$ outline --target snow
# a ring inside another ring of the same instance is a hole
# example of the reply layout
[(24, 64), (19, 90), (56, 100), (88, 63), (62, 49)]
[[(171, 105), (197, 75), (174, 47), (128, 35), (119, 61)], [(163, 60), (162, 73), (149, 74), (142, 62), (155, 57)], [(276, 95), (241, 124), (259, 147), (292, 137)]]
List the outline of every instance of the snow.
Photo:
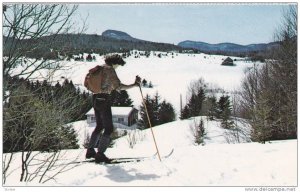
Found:
[(130, 114), (130, 112), (134, 109), (131, 107), (112, 107), (112, 114), (126, 116)]
[[(174, 152), (169, 158), (163, 159), (161, 163), (157, 157), (140, 162), (112, 165), (97, 165), (93, 163), (69, 164), (71, 162), (85, 159), (85, 151), (83, 145), (86, 134), (91, 134), (94, 127), (90, 127), (85, 120), (72, 123), (78, 135), (80, 149), (62, 151), (60, 159), (57, 163), (58, 168), (65, 166), (72, 169), (57, 175), (55, 179), (42, 184), (35, 180), (31, 182), (19, 182), (21, 161), (21, 153), (16, 153), (9, 169), (9, 175), (4, 186), (58, 186), (62, 187), (69, 186), (202, 186), (210, 187), (229, 186), (297, 186), (297, 140), (274, 141), (264, 144), (250, 142), (250, 127), (240, 119), (234, 119), (239, 131), (230, 131), (222, 128), (219, 121), (208, 121), (206, 117), (198, 117), (185, 120), (180, 120), (154, 127), (153, 130), (161, 156), (167, 154), (174, 148)], [(250, 62), (246, 62), (241, 58), (232, 57), (236, 66), (232, 67), (221, 66), (222, 60), (228, 56), (199, 54), (186, 54), (174, 53), (172, 58), (171, 53), (163, 53), (162, 58), (155, 57), (153, 51), (149, 58), (144, 57), (138, 58), (130, 57), (125, 59), (127, 63), (125, 66), (117, 68), (117, 73), (123, 83), (131, 84), (137, 74), (154, 84), (154, 88), (143, 88), (143, 94), (154, 95), (157, 91), (162, 98), (173, 104), (178, 115), (180, 106), (180, 93), (185, 98), (188, 84), (192, 81), (203, 77), (207, 83), (219, 86), (227, 91), (234, 91), (239, 88), (245, 70), (254, 64)], [(150, 156), (156, 153), (151, 131), (149, 129), (144, 131), (136, 130), (129, 131), (127, 135), (116, 140), (113, 148), (109, 148), (106, 153), (108, 157), (129, 157)], [(85, 76), (89, 69), (104, 62), (103, 57), (96, 55), (97, 62), (88, 62), (62, 61), (67, 66), (73, 66), (64, 71), (59, 71), (52, 76), (53, 83), (65, 80), (60, 77), (72, 79), (73, 83), (82, 89), (86, 89), (82, 85)], [(207, 133), (203, 145), (195, 145), (191, 128), (195, 122), (199, 122), (201, 118), (204, 122)], [(128, 92), (136, 107), (140, 106), (142, 101), (139, 89), (132, 88)], [(37, 159), (41, 160), (52, 154), (35, 152)], [(43, 78), (38, 74), (50, 74), (45, 72), (33, 75), (34, 78)], [(31, 165), (30, 170), (34, 171), (37, 165)], [(55, 174), (57, 170), (51, 170), (48, 175)], [(4, 158), (10, 154), (3, 154)]]
[[(112, 109), (112, 113), (113, 115), (117, 115), (126, 116), (130, 114), (130, 112), (134, 109), (131, 107), (115, 107), (115, 106), (110, 109)], [(91, 110), (90, 110), (85, 114), (88, 115), (92, 115), (94, 114), (94, 110), (92, 107)]]
[[(173, 154), (168, 158), (164, 159), (160, 162), (157, 157), (140, 162), (112, 165), (99, 165), (92, 163), (85, 163), (73, 165), (69, 165), (72, 169), (66, 172), (57, 175), (56, 180), (51, 180), (46, 183), (47, 186), (297, 186), (297, 140), (275, 141), (264, 144), (249, 142), (249, 138), (240, 138), (240, 143), (228, 142), (226, 138), (225, 130), (220, 127), (220, 122), (216, 121), (206, 121), (206, 117), (197, 117), (196, 120), (204, 119), (206, 128), (208, 133), (205, 139), (205, 145), (195, 145), (193, 141), (193, 137), (190, 127), (193, 125), (194, 119), (181, 120), (154, 127), (153, 129), (161, 156), (167, 154), (174, 148)], [(133, 134), (136, 140), (135, 145), (131, 149), (129, 144), (130, 138), (126, 136), (118, 139), (115, 143), (113, 148), (109, 148), (106, 153), (110, 158), (119, 157), (129, 157), (150, 156), (156, 153), (150, 129), (142, 131), (136, 130)], [(61, 160), (57, 162), (57, 165), (63, 166), (75, 160), (84, 160), (85, 149), (81, 148), (76, 150), (63, 150)], [(20, 174), (17, 169), (8, 178), (5, 186), (44, 186), (36, 181), (28, 183), (17, 182)], [(82, 133), (86, 131), (85, 121), (75, 122), (74, 127)], [(17, 153), (11, 169), (19, 166), (19, 159), (21, 154)], [(46, 154), (42, 153), (36, 157), (41, 160)]]
[[(195, 54), (179, 53), (151, 52), (149, 57), (142, 56), (136, 59), (134, 54), (125, 59), (126, 63), (125, 65), (117, 68), (116, 71), (122, 83), (127, 84), (131, 84), (135, 81), (135, 76), (138, 75), (149, 82), (151, 81), (154, 87), (152, 88), (142, 88), (144, 96), (148, 94), (152, 96), (157, 93), (173, 105), (176, 110), (177, 114), (179, 114), (180, 108), (180, 93), (183, 99), (183, 103), (185, 105), (187, 88), (191, 82), (197, 80), (201, 77), (205, 79), (205, 82), (213, 86), (218, 86), (230, 92), (238, 90), (241, 84), (241, 80), (244, 76), (244, 71), (249, 67), (253, 66), (253, 62), (247, 62), (244, 58), (236, 57), (231, 57), (234, 61), (235, 67), (222, 66), (221, 64), (228, 56), (221, 55)], [(104, 57), (96, 54), (91, 54), (96, 57), (96, 62), (72, 61), (61, 61), (60, 64), (65, 69), (54, 72), (52, 71), (41, 70), (31, 76), (32, 79), (42, 79), (49, 78), (55, 85), (58, 81), (62, 83), (66, 79), (72, 80), (74, 84), (83, 90), (87, 90), (83, 85), (85, 76), (92, 67), (104, 64)], [(142, 102), (141, 94), (138, 87), (127, 90), (130, 97), (133, 101), (133, 105), (138, 109)], [(156, 55), (162, 54), (161, 59)], [(16, 72), (21, 70), (20, 68), (16, 68)], [(83, 55), (84, 59), (87, 55), (86, 53)], [(138, 51), (135, 50), (131, 53), (138, 52)]]

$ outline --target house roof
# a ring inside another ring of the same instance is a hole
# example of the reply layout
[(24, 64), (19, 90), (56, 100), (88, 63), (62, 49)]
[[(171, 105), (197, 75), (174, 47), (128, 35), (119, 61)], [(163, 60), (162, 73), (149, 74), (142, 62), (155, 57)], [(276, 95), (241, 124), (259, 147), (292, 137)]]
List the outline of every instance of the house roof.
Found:
[[(134, 108), (135, 107), (111, 107), (112, 111), (112, 115), (120, 115), (124, 116), (129, 115)], [(88, 115), (94, 115), (94, 109), (92, 108), (85, 114)]]
[(228, 65), (233, 66), (234, 65), (233, 60), (229, 57), (227, 57), (222, 63), (221, 65)]
[(233, 60), (229, 57), (228, 57), (223, 61), (226, 62), (232, 62)]

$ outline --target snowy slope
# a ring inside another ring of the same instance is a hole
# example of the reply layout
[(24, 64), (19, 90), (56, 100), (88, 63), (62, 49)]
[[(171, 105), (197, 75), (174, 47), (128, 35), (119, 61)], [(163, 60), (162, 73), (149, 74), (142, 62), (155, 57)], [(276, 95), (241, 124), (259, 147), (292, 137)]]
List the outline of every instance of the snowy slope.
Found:
[[(83, 186), (295, 186), (297, 183), (296, 141), (282, 141), (264, 145), (253, 143), (230, 145), (226, 145), (218, 144), (201, 147), (197, 146), (183, 146), (180, 148), (176, 148), (172, 156), (160, 162), (156, 159), (137, 163), (131, 163), (116, 165), (101, 166), (93, 164), (83, 164), (57, 177), (57, 183), (51, 182), (48, 184), (70, 186), (78, 185)], [(116, 150), (110, 150), (109, 154), (118, 154)], [(286, 157), (276, 161), (273, 157)]]
[[(13, 172), (7, 179), (6, 186), (41, 186), (45, 185), (50, 186), (295, 186), (297, 183), (297, 140), (283, 141), (278, 141), (265, 144), (249, 143), (249, 137), (241, 137), (238, 144), (228, 144), (226, 137), (225, 130), (220, 127), (220, 123), (216, 121), (207, 122), (204, 117), (198, 117), (196, 120), (203, 118), (205, 122), (205, 127), (207, 131), (207, 135), (205, 139), (205, 145), (195, 145), (190, 127), (193, 123), (194, 119), (185, 120), (173, 122), (155, 127), (153, 129), (161, 155), (168, 154), (172, 148), (174, 152), (170, 157), (159, 162), (158, 158), (149, 159), (145, 161), (114, 165), (97, 165), (93, 163), (73, 164), (69, 164), (70, 162), (84, 160), (85, 149), (71, 150), (66, 150), (62, 151), (60, 160), (57, 163), (57, 167), (60, 168), (65, 166), (72, 169), (56, 176), (56, 180), (51, 180), (44, 184), (40, 184), (35, 180), (29, 183), (22, 183), (18, 182), (20, 175), (19, 170)], [(121, 138), (116, 141), (113, 148), (109, 148), (106, 153), (110, 157), (121, 157), (150, 156), (156, 153), (150, 130), (135, 131), (136, 144), (131, 148), (129, 144), (130, 138), (127, 136)], [(85, 122), (81, 121), (74, 124), (75, 128), (81, 133), (90, 128), (86, 127)], [(20, 166), (19, 160), (21, 154), (17, 154), (15, 157), (10, 170)], [(35, 158), (40, 160), (45, 158), (51, 154), (46, 153), (42, 153)], [(48, 173), (50, 175), (55, 174), (57, 169)], [(29, 168), (35, 170), (34, 166)]]

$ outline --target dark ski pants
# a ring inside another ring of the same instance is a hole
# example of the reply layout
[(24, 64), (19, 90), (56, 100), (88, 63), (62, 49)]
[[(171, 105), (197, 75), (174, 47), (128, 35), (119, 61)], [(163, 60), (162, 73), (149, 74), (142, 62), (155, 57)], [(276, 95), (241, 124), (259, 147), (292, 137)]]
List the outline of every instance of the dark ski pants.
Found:
[[(96, 122), (96, 126), (92, 134), (90, 139), (89, 148), (99, 147), (98, 148), (98, 152), (103, 153), (105, 152), (108, 147), (110, 143), (110, 135), (112, 134), (113, 130), (112, 114), (111, 109), (111, 102), (110, 95), (108, 94), (94, 94), (92, 99), (93, 103), (93, 106), (95, 113)], [(104, 131), (101, 137), (101, 139), (100, 136), (103, 129), (104, 129)], [(96, 146), (98, 142), (99, 138), (100, 140), (98, 146)]]

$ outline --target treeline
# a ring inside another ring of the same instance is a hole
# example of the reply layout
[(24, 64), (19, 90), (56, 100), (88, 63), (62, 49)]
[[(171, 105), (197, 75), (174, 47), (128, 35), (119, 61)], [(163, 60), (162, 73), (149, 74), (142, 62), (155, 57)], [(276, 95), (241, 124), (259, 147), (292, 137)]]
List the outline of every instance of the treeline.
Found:
[[(173, 44), (162, 43), (158, 43), (146, 41), (135, 41), (119, 40), (112, 38), (99, 35), (77, 34), (58, 34), (54, 36), (43, 36), (36, 40), (26, 39), (22, 40), (18, 45), (20, 49), (33, 46), (37, 48), (31, 51), (27, 51), (25, 56), (31, 58), (35, 58), (54, 59), (58, 59), (58, 51), (60, 55), (67, 56), (77, 55), (81, 53), (94, 53), (102, 55), (115, 52), (124, 53), (129, 52), (130, 50), (153, 51), (171, 51), (175, 50), (178, 51), (183, 49)], [(11, 38), (4, 37), (3, 55), (8, 55), (10, 44), (15, 41)]]
[(47, 80), (41, 81), (34, 81), (26, 80), (22, 78), (11, 78), (8, 82), (16, 86), (25, 85), (26, 89), (39, 99), (41, 99), (48, 103), (51, 102), (57, 102), (61, 100), (65, 100), (63, 104), (64, 108), (72, 107), (72, 112), (68, 116), (69, 122), (72, 122), (84, 119), (86, 113), (92, 106), (90, 98), (91, 94), (84, 91), (80, 91), (80, 89), (75, 87), (72, 80), (65, 79), (61, 85), (58, 81), (53, 87)]
[[(94, 34), (58, 34), (54, 36), (44, 36), (34, 40), (30, 39), (24, 39), (16, 45), (19, 50), (27, 50), (25, 55), (21, 55), (29, 58), (44, 59), (60, 59), (60, 57), (69, 58), (73, 58), (73, 55), (78, 55), (84, 53), (104, 55), (106, 54), (115, 52), (122, 53), (124, 57), (129, 54), (131, 50), (135, 50), (146, 51), (145, 57), (148, 57), (150, 51), (160, 51), (165, 52), (172, 51), (176, 51), (180, 53), (203, 53), (213, 55), (224, 55), (242, 57), (249, 57), (253, 61), (259, 61), (264, 62), (264, 60), (270, 58), (270, 49), (259, 51), (241, 51), (237, 52), (223, 51), (215, 50), (217, 51), (209, 51), (192, 48), (184, 48), (176, 45), (164, 43), (158, 43), (147, 41), (137, 41), (121, 40)], [(6, 56), (9, 54), (9, 49), (15, 41), (11, 36), (10, 38), (3, 36), (4, 41), (5, 43), (3, 47), (3, 55)], [(95, 58), (78, 58), (79, 61), (84, 59), (92, 61)], [(273, 47), (277, 47), (279, 43), (275, 42)], [(36, 47), (32, 50), (28, 50), (28, 47)], [(161, 54), (156, 56), (161, 57)]]

